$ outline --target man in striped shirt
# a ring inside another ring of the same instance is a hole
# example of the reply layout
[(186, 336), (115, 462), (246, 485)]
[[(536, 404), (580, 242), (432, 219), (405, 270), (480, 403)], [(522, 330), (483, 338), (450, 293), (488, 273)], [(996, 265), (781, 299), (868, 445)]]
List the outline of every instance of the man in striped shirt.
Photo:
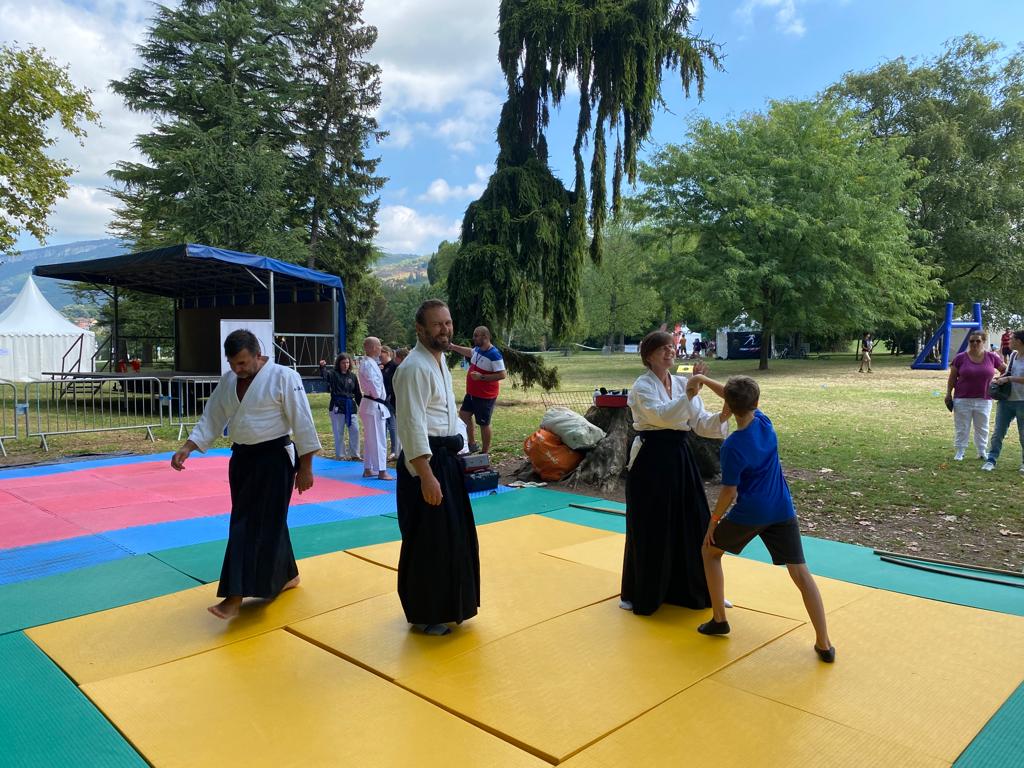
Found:
[[(473, 348), (451, 344), (450, 348), (470, 360), (466, 384), (466, 395), (460, 408), (459, 415), (466, 425), (469, 444), (468, 448), (471, 453), (482, 452), (488, 454), (492, 437), (491, 416), (499, 391), (499, 383), (507, 375), (502, 355), (496, 346), (492, 344), (490, 330), (484, 326), (479, 326), (473, 331)], [(480, 428), (482, 446), (475, 443), (474, 417)]]

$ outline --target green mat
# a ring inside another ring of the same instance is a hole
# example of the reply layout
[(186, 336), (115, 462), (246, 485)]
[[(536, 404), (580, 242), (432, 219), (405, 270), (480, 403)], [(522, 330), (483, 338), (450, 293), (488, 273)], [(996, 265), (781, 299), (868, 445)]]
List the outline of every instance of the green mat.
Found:
[(0, 765), (15, 767), (91, 766), (101, 767), (136, 766), (144, 768), (148, 765), (64, 674), (21, 632), (0, 636)]
[[(619, 533), (625, 533), (625, 516), (570, 507), (565, 507), (546, 512), (545, 516), (553, 518), (567, 522)], [(587, 503), (594, 506), (605, 506), (612, 508), (625, 505), (617, 505), (613, 502), (606, 502), (590, 499)]]
[(196, 581), (150, 557), (144, 555), (125, 558), (73, 571), (0, 586), (0, 635), (27, 628), (115, 607), (196, 586)]
[(1022, 684), (993, 717), (954, 763), (954, 768), (1019, 768), (1024, 762), (1024, 684)]
[[(949, 575), (918, 570), (913, 568), (884, 562), (867, 547), (803, 536), (802, 541), (808, 565), (813, 573), (863, 585), (921, 597), (1016, 615), (1024, 616), (1024, 589), (970, 580)], [(760, 539), (756, 539), (743, 551), (743, 556), (764, 562), (772, 561)], [(981, 577), (994, 578), (991, 574), (977, 572)]]
[[(396, 519), (389, 516), (375, 516), (292, 528), (290, 532), (296, 559), (399, 539), (400, 533)], [(225, 541), (222, 540), (158, 551), (151, 553), (153, 557), (198, 580), (207, 583), (219, 580), (224, 555)]]

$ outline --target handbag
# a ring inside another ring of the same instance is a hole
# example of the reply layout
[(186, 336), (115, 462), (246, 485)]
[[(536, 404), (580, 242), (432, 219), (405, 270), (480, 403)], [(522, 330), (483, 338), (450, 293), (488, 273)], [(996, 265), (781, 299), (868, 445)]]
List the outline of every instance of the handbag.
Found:
[[(1008, 400), (1012, 393), (1012, 383), (1008, 381), (1001, 384), (996, 383), (993, 379), (989, 386), (989, 395), (993, 400), (1002, 401)], [(1016, 351), (1011, 356), (1008, 363), (1005, 375), (1009, 375), (1012, 370), (1014, 362), (1016, 358)]]

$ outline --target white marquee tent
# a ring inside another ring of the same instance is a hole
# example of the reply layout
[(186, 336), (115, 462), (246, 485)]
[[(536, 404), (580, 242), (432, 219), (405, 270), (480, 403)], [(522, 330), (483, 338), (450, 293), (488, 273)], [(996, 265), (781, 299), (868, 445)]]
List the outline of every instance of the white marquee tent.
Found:
[[(42, 371), (61, 371), (64, 354), (82, 337), (81, 371), (91, 370), (93, 356), (96, 346), (94, 333), (80, 328), (69, 321), (54, 308), (42, 294), (30, 276), (16, 299), (0, 316), (0, 380), (17, 381), (43, 380)], [(73, 355), (68, 355), (67, 365), (71, 364)], [(77, 350), (73, 354), (75, 361), (79, 358)]]

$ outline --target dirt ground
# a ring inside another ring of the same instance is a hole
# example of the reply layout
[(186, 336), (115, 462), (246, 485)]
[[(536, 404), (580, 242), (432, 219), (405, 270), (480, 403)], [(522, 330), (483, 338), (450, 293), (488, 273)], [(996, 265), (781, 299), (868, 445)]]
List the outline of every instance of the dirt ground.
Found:
[[(990, 522), (981, 525), (967, 517), (930, 514), (926, 512), (862, 514), (853, 519), (836, 517), (825, 510), (806, 505), (798, 509), (802, 531), (805, 535), (864, 546), (884, 551), (1020, 572), (1024, 566), (1024, 521), (1012, 527)], [(547, 483), (546, 488), (624, 502), (624, 484), (620, 482), (603, 489), (564, 481)], [(522, 459), (510, 459), (496, 466), (504, 483), (514, 481), (516, 472), (524, 465)], [(712, 508), (717, 500), (719, 484), (706, 482), (704, 490)]]

